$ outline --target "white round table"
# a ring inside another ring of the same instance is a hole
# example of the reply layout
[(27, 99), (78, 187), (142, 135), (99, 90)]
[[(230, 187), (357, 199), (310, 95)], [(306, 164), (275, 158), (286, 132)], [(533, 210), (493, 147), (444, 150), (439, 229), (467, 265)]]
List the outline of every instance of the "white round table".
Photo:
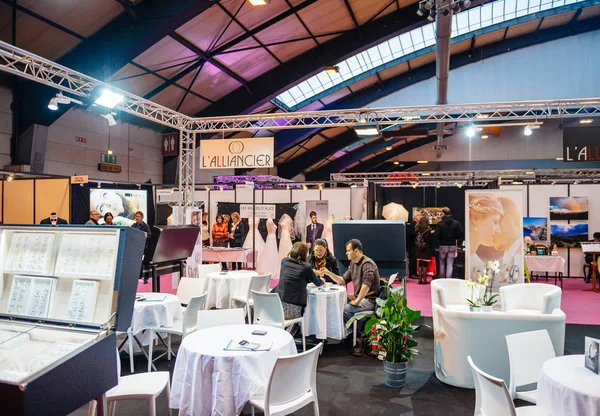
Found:
[(543, 365), (538, 383), (537, 405), (549, 416), (600, 416), (600, 375), (594, 373), (584, 366), (584, 355), (569, 355), (551, 359)]
[[(269, 326), (253, 325), (230, 325), (204, 329), (191, 334), (182, 341), (176, 360), (171, 387), (170, 408), (179, 409), (179, 415), (209, 416), (214, 415), (239, 415), (248, 399), (254, 395), (264, 394), (268, 380), (278, 357), (298, 354), (292, 337), (287, 331)], [(236, 344), (241, 340), (268, 345), (273, 343), (269, 351), (227, 351), (223, 349), (233, 340)], [(268, 333), (263, 336), (252, 335), (253, 330), (264, 330)]]
[(243, 296), (245, 291), (247, 291), (252, 276), (258, 276), (257, 272), (249, 270), (218, 272), (208, 273), (204, 280), (202, 291), (207, 291), (207, 296), (205, 305), (205, 309), (210, 309), (214, 307), (218, 309), (226, 309), (230, 308), (230, 300), (232, 296)]
[(343, 319), (343, 313), (344, 307), (347, 301), (347, 293), (345, 287), (336, 285), (325, 287), (316, 287), (311, 284), (307, 286), (308, 295), (307, 304), (304, 314), (304, 322), (306, 335), (315, 335), (317, 339), (344, 339), (345, 335), (345, 331)]
[[(136, 335), (147, 329), (154, 329), (162, 327), (169, 327), (173, 325), (173, 321), (183, 319), (183, 316), (181, 304), (177, 296), (171, 294), (148, 292), (137, 293), (146, 299), (134, 302), (134, 306), (131, 325), (133, 335)], [(148, 345), (144, 341), (143, 345)]]

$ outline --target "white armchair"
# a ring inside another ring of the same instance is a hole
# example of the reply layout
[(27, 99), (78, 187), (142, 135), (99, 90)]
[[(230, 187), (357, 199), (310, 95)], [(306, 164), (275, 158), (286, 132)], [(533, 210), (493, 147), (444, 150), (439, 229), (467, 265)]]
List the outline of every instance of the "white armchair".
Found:
[[(471, 292), (472, 288), (468, 287), (466, 281), (461, 279), (438, 279), (431, 282), (431, 291), (432, 303), (450, 310), (460, 310), (469, 311), (469, 306), (467, 300), (471, 298), (472, 294)], [(481, 295), (475, 292), (473, 297), (477, 298)], [(479, 291), (479, 288), (474, 288), (473, 291)]]
[(483, 371), (509, 383), (509, 360), (505, 336), (511, 334), (544, 329), (548, 331), (556, 356), (563, 356), (564, 350), (566, 316), (560, 309), (556, 309), (550, 314), (491, 312), (473, 312), (447, 309), (434, 302), (432, 306), (434, 338), (434, 361), (436, 376), (440, 381), (457, 387), (474, 388), (473, 376), (466, 357), (471, 356)]
[(550, 314), (556, 309), (560, 309), (562, 291), (558, 286), (541, 283), (525, 283), (521, 284), (516, 284), (500, 287), (501, 304), (504, 312), (511, 313)]

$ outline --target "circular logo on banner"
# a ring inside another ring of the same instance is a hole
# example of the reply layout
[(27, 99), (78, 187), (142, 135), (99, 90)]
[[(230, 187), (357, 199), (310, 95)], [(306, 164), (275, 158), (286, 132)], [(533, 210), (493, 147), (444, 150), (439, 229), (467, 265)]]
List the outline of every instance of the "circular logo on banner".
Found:
[(244, 148), (244, 146), (242, 142), (240, 141), (232, 141), (229, 145), (229, 151), (234, 154), (239, 154), (243, 152)]

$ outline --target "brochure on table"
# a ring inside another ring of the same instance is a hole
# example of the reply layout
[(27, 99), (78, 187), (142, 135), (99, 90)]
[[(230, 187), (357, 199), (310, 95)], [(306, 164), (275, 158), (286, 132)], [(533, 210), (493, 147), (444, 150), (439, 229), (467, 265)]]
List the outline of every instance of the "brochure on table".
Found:
[[(82, 227), (2, 226), (0, 233), (0, 382), (22, 383), (39, 371), (77, 352), (111, 332), (109, 328), (115, 325), (119, 302), (125, 298), (120, 292), (122, 277), (117, 270), (118, 256), (124, 252), (125, 237), (134, 232), (120, 227)], [(124, 303), (133, 305), (136, 290), (127, 289), (131, 292), (131, 300)], [(141, 241), (139, 252), (139, 265), (144, 247)]]

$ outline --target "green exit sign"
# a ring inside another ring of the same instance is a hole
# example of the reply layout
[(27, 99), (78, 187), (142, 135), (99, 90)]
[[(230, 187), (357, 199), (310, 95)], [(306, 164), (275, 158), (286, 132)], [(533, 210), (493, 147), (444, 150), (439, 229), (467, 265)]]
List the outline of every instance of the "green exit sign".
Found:
[(113, 164), (117, 164), (117, 160), (116, 155), (112, 154), (102, 153), (101, 158), (101, 163)]

